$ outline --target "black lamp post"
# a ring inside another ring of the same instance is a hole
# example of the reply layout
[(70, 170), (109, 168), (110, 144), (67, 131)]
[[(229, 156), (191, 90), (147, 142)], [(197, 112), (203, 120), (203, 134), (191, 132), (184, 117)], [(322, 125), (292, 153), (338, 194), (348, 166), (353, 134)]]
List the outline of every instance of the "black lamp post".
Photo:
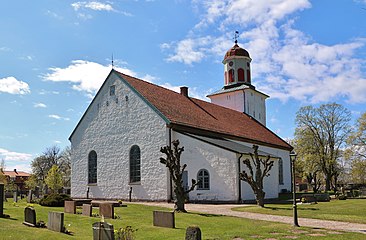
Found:
[(293, 222), (294, 220), (293, 224), (294, 226), (299, 227), (298, 220), (297, 212), (296, 195), (296, 187), (295, 170), (295, 161), (297, 157), (297, 155), (294, 150), (290, 154), (290, 158), (292, 166), (292, 171), (293, 189)]

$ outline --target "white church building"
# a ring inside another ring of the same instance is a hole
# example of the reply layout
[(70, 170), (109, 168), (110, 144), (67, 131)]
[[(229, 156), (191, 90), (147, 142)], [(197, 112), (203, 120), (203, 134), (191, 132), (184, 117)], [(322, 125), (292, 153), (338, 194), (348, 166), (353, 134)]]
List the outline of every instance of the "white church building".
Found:
[(173, 199), (173, 188), (168, 169), (158, 159), (165, 156), (160, 151), (161, 147), (168, 145), (174, 140), (178, 139), (185, 150), (181, 157), (182, 164), (188, 164), (183, 177), (184, 185), (188, 187), (192, 179), (201, 180), (195, 190), (189, 193), (189, 201), (238, 202), (255, 199), (251, 186), (239, 179), (239, 173), (245, 169), (242, 160), (249, 157), (253, 144), (258, 145), (260, 155), (273, 157), (274, 164), (269, 177), (265, 177), (265, 188), (266, 198), (277, 198), (279, 192), (289, 191), (291, 187), (290, 153), (292, 147), (266, 127), (266, 94), (260, 92), (251, 84), (251, 59), (248, 52), (236, 44), (226, 54), (223, 61), (224, 67), (224, 87), (216, 92), (209, 95), (212, 103), (189, 97), (188, 87), (181, 87), (181, 94), (113, 70), (109, 74), (69, 138), (71, 142), (72, 154), (71, 197), (76, 198), (111, 199), (129, 199), (130, 195), (133, 201), (145, 200), (150, 201), (169, 201)]

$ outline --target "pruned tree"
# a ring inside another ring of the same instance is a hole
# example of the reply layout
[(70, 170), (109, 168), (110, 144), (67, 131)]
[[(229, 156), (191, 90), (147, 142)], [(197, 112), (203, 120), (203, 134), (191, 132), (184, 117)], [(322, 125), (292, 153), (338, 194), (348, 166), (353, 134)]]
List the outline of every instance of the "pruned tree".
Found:
[[(344, 106), (334, 103), (329, 104), (324, 104), (317, 108), (310, 106), (306, 106), (299, 109), (296, 118), (297, 127), (295, 135), (296, 139), (302, 142), (308, 142), (308, 144), (299, 144), (296, 150), (312, 156), (308, 160), (315, 162), (320, 168), (325, 178), (325, 190), (329, 191), (332, 185), (336, 187), (338, 177), (340, 173), (341, 169), (338, 163), (339, 159), (342, 155), (341, 149), (343, 148), (350, 131), (350, 113)], [(304, 156), (299, 154), (300, 158)]]
[(269, 155), (264, 157), (258, 155), (258, 146), (253, 144), (254, 153), (249, 153), (250, 157), (243, 160), (243, 164), (247, 167), (248, 170), (243, 170), (239, 175), (240, 180), (247, 182), (250, 186), (255, 194), (257, 205), (261, 207), (265, 207), (264, 206), (265, 193), (263, 189), (264, 187), (264, 178), (269, 176), (270, 171), (273, 166), (274, 162)]
[(161, 157), (160, 162), (165, 165), (168, 169), (172, 180), (174, 184), (174, 191), (176, 198), (174, 210), (178, 212), (186, 212), (185, 207), (185, 202), (187, 199), (187, 194), (193, 190), (199, 183), (194, 179), (191, 180), (191, 187), (186, 190), (183, 185), (183, 173), (187, 166), (185, 163), (182, 167), (180, 161), (181, 155), (184, 150), (184, 147), (179, 147), (179, 140), (172, 140), (173, 150), (170, 145), (161, 148), (160, 151), (166, 155), (166, 158)]
[(58, 193), (58, 192), (62, 187), (63, 186), (62, 175), (59, 171), (59, 167), (57, 165), (53, 165), (50, 170), (49, 170), (45, 179), (45, 181), (47, 185), (51, 190), (54, 193)]

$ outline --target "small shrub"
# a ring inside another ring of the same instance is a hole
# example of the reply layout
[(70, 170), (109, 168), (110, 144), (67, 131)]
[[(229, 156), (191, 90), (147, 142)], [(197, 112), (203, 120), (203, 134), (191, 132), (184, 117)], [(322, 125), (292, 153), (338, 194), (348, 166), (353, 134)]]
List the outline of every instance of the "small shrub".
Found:
[(64, 201), (72, 200), (68, 195), (64, 194), (51, 193), (53, 194), (46, 195), (41, 199), (39, 203), (41, 206), (58, 207), (63, 207), (64, 205)]
[(346, 200), (347, 198), (347, 196), (342, 194), (343, 195), (339, 195), (338, 198), (338, 200)]
[(97, 213), (92, 213), (92, 217), (99, 217), (99, 214)]
[(134, 229), (130, 226), (126, 226), (125, 228), (119, 228), (119, 229), (114, 231), (115, 235), (115, 240), (132, 240), (134, 239), (134, 235), (133, 235), (137, 230), (138, 229)]

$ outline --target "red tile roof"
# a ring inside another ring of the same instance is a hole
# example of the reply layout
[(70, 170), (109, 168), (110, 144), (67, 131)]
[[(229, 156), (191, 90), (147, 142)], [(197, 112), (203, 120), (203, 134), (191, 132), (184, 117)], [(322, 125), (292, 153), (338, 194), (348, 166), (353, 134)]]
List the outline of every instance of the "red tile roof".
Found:
[(30, 174), (25, 172), (19, 171), (16, 172), (12, 171), (3, 171), (3, 172), (5, 176), (14, 177), (29, 177), (30, 175)]
[(291, 146), (267, 128), (251, 117), (249, 115), (214, 104), (193, 98), (184, 96), (178, 93), (127, 75), (121, 73), (113, 70), (133, 88), (139, 93), (164, 116), (170, 121), (170, 123), (194, 128), (235, 137), (252, 142), (256, 142), (260, 144), (275, 146), (285, 149), (292, 150)]

